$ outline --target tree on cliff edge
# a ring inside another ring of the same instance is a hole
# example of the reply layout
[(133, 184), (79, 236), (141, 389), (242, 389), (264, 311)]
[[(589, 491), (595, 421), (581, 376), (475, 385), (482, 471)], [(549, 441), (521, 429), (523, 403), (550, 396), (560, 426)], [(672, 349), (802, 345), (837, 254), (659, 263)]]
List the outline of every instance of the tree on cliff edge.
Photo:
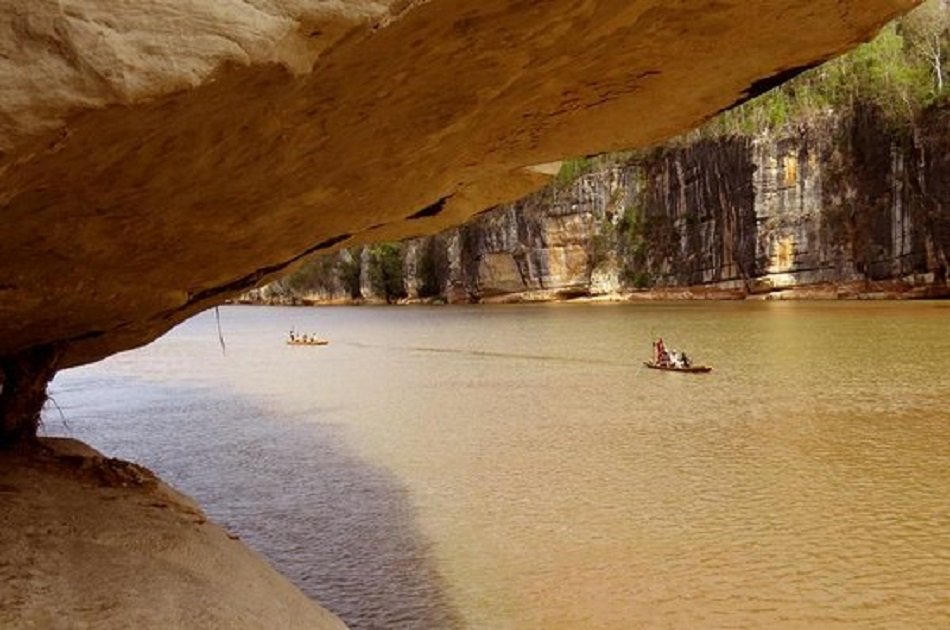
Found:
[(936, 90), (939, 95), (945, 88), (945, 72), (944, 67), (950, 42), (950, 2), (946, 0), (930, 0), (908, 15), (902, 20), (901, 27), (911, 51), (929, 65), (933, 73)]
[(385, 299), (387, 303), (393, 303), (400, 299), (407, 297), (404, 280), (405, 276), (403, 254), (403, 246), (398, 243), (384, 243), (373, 246), (370, 250), (370, 256), (368, 273), (371, 286), (375, 294)]

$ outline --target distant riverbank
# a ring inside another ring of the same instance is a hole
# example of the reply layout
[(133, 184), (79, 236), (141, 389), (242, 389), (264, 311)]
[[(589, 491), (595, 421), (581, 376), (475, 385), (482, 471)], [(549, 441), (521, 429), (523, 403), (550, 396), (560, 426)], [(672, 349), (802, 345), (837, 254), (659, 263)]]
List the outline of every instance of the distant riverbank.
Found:
[[(950, 298), (950, 287), (929, 282), (917, 283), (909, 279), (872, 282), (822, 283), (781, 288), (758, 288), (750, 291), (743, 287), (706, 285), (686, 287), (671, 287), (592, 294), (580, 291), (560, 290), (537, 290), (490, 295), (478, 298), (467, 296), (424, 298), (404, 298), (392, 303), (407, 305), (565, 303), (617, 303), (647, 301), (697, 300), (729, 301), (740, 300), (906, 300)], [(234, 301), (235, 304), (274, 306), (349, 306), (386, 304), (385, 300), (370, 298), (356, 299), (324, 296), (317, 294), (264, 294), (254, 290)]]

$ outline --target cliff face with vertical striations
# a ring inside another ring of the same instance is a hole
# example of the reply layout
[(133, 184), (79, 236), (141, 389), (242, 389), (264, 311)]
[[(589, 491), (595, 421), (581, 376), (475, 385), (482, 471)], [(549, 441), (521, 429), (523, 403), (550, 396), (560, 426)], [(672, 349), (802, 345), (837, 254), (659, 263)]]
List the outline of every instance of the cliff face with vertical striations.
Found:
[[(750, 137), (731, 136), (670, 144), (620, 160), (602, 160), (574, 181), (551, 186), (516, 203), (501, 206), (438, 236), (408, 241), (403, 252), (408, 298), (438, 294), (448, 301), (554, 299), (645, 291), (661, 296), (739, 297), (753, 295), (824, 297), (920, 297), (946, 295), (950, 231), (950, 106), (926, 110), (911, 130), (895, 131), (871, 107), (859, 107), (851, 117), (825, 117), (813, 124)], [(307, 287), (274, 286), (270, 293), (320, 302), (345, 298), (340, 282)], [(363, 282), (361, 295), (377, 297), (371, 282)], [(442, 250), (441, 263), (426, 260)], [(335, 278), (332, 266), (321, 275)]]

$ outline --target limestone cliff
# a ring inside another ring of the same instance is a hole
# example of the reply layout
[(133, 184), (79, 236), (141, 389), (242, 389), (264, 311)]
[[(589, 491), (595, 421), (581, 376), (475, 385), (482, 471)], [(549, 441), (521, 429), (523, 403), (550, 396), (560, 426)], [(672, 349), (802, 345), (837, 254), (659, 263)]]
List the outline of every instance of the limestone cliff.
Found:
[(945, 118), (945, 112), (931, 111), (913, 138), (892, 133), (868, 110), (860, 110), (857, 116), (800, 128), (777, 137), (729, 138), (670, 148), (652, 154), (641, 167), (647, 191), (636, 203), (641, 252), (625, 263), (643, 284), (654, 286), (714, 286), (750, 293), (821, 284), (872, 289), (875, 281), (897, 281), (906, 287), (946, 287), (948, 200), (932, 193), (950, 173), (946, 157), (950, 137), (935, 119)]
[[(871, 107), (861, 106), (850, 116), (829, 116), (806, 124), (750, 137), (732, 136), (679, 141), (644, 152), (591, 162), (589, 172), (570, 182), (555, 184), (516, 203), (503, 205), (441, 235), (408, 241), (403, 250), (407, 298), (438, 295), (450, 301), (559, 298), (622, 293), (646, 289), (669, 296), (688, 288), (690, 295), (737, 297), (797, 289), (800, 295), (834, 297), (858, 295), (935, 296), (947, 293), (947, 267), (950, 254), (950, 131), (950, 105), (927, 110), (910, 130), (894, 130)], [(270, 294), (320, 302), (346, 299), (348, 293), (340, 282), (325, 282), (339, 275), (331, 265), (315, 275), (324, 281), (271, 287)], [(379, 295), (364, 275), (359, 294), (370, 299)]]

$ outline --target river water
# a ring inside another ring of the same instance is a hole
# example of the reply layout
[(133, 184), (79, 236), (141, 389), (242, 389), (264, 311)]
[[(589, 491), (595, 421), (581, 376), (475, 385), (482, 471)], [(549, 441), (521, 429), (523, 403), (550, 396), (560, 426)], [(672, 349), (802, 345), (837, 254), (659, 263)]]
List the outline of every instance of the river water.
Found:
[[(213, 311), (202, 314), (145, 348), (57, 375), (45, 419), (46, 433), (80, 438), (109, 454), (140, 462), (199, 501), (211, 517), (238, 533), (306, 591), (356, 628), (489, 628), (493, 629), (795, 627), (929, 628), (950, 626), (950, 304), (946, 303), (762, 303), (319, 308), (223, 307), (219, 315), (226, 349), (222, 353)], [(708, 375), (669, 374), (642, 368), (654, 334), (716, 368)], [(331, 338), (323, 348), (288, 347), (282, 342), (291, 326)]]

